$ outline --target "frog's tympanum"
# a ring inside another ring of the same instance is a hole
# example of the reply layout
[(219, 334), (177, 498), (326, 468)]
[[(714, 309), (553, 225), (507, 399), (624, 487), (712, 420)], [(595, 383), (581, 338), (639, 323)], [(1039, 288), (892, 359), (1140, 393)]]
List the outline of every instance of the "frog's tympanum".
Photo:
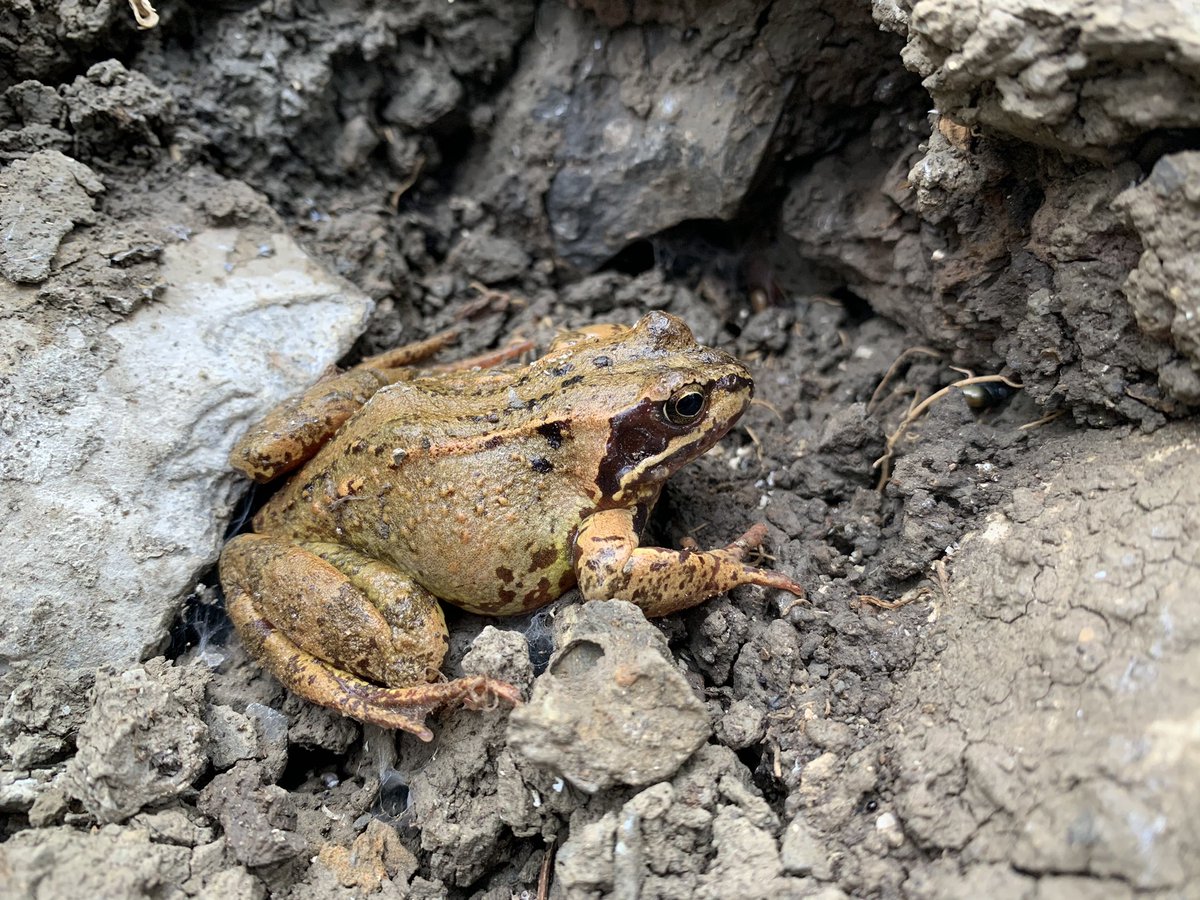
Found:
[(230, 540), (219, 563), (229, 614), (249, 649), (286, 687), (305, 698), (366, 722), (432, 737), (422, 721), (431, 709), (458, 701), (474, 709), (520, 699), (512, 685), (480, 675), (445, 681), (438, 672), (449, 641), (440, 601), (485, 615), (520, 614), (550, 603), (577, 584), (585, 601), (620, 598), (636, 603), (651, 617), (682, 610), (742, 583), (765, 585), (803, 596), (803, 588), (783, 575), (743, 564), (743, 555), (764, 538), (761, 524), (722, 550), (640, 548), (639, 534), (668, 477), (725, 435), (750, 403), (753, 382), (744, 366), (726, 353), (699, 345), (681, 320), (653, 312), (632, 327), (598, 326), (558, 337), (545, 356), (522, 368), (487, 368), (514, 355), (511, 351), (426, 369), (411, 368), (453, 340), (451, 332), (374, 357), (277, 408), (233, 449), (233, 467), (261, 482), (300, 468), (254, 517), (253, 531)]

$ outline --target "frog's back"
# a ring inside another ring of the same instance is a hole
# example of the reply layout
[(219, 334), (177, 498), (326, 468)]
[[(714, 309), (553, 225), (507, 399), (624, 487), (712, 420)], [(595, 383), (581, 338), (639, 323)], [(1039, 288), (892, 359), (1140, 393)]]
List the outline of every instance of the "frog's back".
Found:
[(575, 584), (570, 547), (579, 521), (597, 502), (587, 467), (575, 454), (576, 422), (555, 413), (554, 390), (528, 397), (533, 378), (516, 387), (520, 373), (503, 381), (489, 376), (486, 385), (456, 385), (451, 378), (416, 378), (384, 388), (263, 508), (254, 524), (258, 532), (284, 533), (298, 541), (327, 541), (348, 545), (371, 557), (390, 562), (440, 598), (470, 610), (490, 614), (513, 614), (549, 603)]

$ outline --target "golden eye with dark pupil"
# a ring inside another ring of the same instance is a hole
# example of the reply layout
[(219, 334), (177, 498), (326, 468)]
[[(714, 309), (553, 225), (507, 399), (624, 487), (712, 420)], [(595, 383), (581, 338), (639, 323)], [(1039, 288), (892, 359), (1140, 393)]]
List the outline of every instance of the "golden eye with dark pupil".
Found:
[(664, 414), (671, 423), (678, 425), (689, 425), (698, 419), (705, 406), (705, 396), (697, 386), (690, 386), (680, 390), (664, 403)]

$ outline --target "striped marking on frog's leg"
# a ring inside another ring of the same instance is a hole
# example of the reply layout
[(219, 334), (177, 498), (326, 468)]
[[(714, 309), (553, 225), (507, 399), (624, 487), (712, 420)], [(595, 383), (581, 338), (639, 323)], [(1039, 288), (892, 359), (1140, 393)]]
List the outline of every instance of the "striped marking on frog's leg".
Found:
[(756, 526), (726, 548), (704, 551), (640, 547), (631, 509), (612, 509), (593, 514), (582, 525), (575, 539), (574, 558), (579, 587), (586, 600), (621, 599), (636, 603), (649, 616), (661, 616), (695, 606), (707, 599), (742, 584), (756, 584), (779, 589), (804, 597), (804, 588), (783, 574), (746, 565), (742, 561), (747, 551), (761, 544), (766, 532), (765, 525)]

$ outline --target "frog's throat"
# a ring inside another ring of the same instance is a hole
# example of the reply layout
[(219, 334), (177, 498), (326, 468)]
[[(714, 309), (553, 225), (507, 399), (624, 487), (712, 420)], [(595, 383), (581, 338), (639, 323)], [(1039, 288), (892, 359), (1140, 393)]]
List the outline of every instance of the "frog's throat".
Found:
[[(674, 426), (657, 415), (657, 402), (646, 398), (636, 406), (618, 414), (610, 420), (608, 445), (598, 467), (596, 482), (602, 496), (616, 503), (637, 499), (647, 484), (660, 484), (685, 464), (705, 452), (725, 435), (746, 409), (746, 403), (735, 405), (728, 416), (709, 416), (688, 430)], [(716, 381), (711, 390), (710, 405), (715, 405), (720, 396), (741, 395), (748, 398), (752, 392), (752, 380), (737, 374), (726, 374)]]

